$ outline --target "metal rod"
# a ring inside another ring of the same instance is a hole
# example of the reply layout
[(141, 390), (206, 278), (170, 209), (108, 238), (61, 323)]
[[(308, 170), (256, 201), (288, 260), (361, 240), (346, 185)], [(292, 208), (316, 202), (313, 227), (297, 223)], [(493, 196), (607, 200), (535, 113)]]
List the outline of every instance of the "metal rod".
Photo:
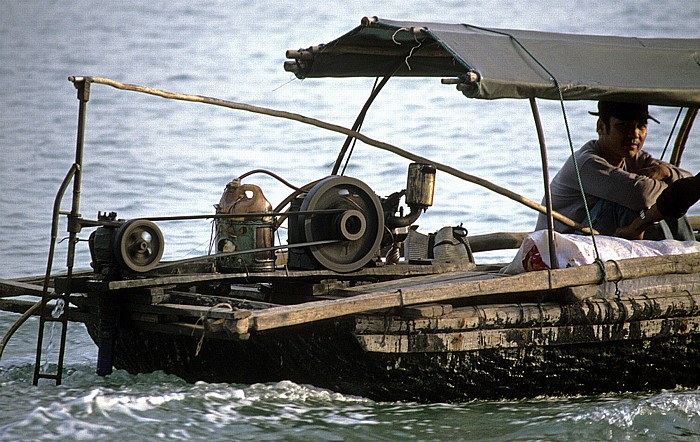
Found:
[(75, 251), (78, 240), (77, 236), (81, 229), (80, 221), (80, 199), (82, 179), (82, 173), (87, 105), (90, 95), (90, 79), (84, 77), (81, 81), (74, 82), (77, 92), (77, 97), (79, 101), (79, 109), (75, 161), (76, 167), (73, 185), (71, 211), (68, 217), (68, 225), (69, 239), (67, 257), (66, 290), (60, 296), (64, 303), (62, 315), (63, 317), (58, 359), (56, 384), (61, 385), (63, 361), (65, 354), (65, 343), (67, 335), (67, 329), (68, 299), (71, 293), (72, 276), (75, 258)]
[(550, 262), (550, 268), (554, 269), (558, 268), (558, 264), (554, 234), (554, 225), (552, 204), (550, 182), (548, 170), (548, 162), (544, 134), (537, 104), (535, 98), (529, 98), (530, 103), (534, 119), (540, 148), (544, 187), (546, 212), (548, 232), (548, 239)]
[(76, 78), (70, 77), (77, 90), (77, 97), (79, 101), (79, 109), (75, 161), (77, 166), (73, 183), (73, 188), (71, 212), (68, 216), (69, 247), (67, 259), (68, 275), (68, 280), (70, 280), (75, 254), (75, 245), (77, 241), (77, 234), (80, 232), (81, 226), (79, 222), (80, 218), (80, 200), (82, 176), (82, 166), (84, 150), (85, 120), (86, 122), (86, 105), (89, 100), (90, 90), (90, 82), (89, 77)]

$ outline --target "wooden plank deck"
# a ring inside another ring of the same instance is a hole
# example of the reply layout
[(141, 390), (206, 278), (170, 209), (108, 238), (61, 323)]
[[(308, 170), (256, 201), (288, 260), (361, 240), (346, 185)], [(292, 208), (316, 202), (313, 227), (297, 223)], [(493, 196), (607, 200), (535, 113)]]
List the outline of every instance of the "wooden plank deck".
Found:
[(439, 274), (458, 271), (468, 271), (475, 268), (474, 263), (464, 262), (462, 263), (402, 264), (398, 265), (364, 268), (355, 272), (347, 273), (340, 273), (327, 270), (276, 270), (271, 272), (229, 273), (208, 273), (163, 275), (133, 279), (128, 279), (113, 281), (100, 281), (88, 278), (74, 278), (74, 292), (102, 292), (150, 287), (215, 282), (247, 283), (298, 280), (309, 280), (325, 278), (364, 279), (369, 278), (392, 279), (432, 274)]

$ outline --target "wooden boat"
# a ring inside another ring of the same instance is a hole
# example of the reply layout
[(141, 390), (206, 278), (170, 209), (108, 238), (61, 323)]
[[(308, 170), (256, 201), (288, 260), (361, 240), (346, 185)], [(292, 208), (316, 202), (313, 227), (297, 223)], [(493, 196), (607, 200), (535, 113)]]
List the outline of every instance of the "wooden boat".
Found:
[[(468, 97), (479, 99), (517, 98), (530, 100), (537, 129), (541, 135), (536, 99), (569, 100), (612, 99), (687, 108), (670, 161), (679, 164), (700, 100), (700, 40), (640, 39), (478, 28), (474, 26), (390, 21), (364, 18), (360, 26), (327, 44), (289, 52), (285, 68), (301, 78), (366, 76), (382, 78), (351, 130), (294, 114), (205, 97), (176, 94), (94, 77), (70, 77), (77, 89), (80, 108), (76, 160), (57, 193), (48, 270), (53, 259), (60, 202), (73, 181), (73, 207), (69, 215), (69, 264), (65, 274), (0, 282), (0, 308), (28, 315), (41, 316), (34, 382), (46, 377), (60, 384), (68, 320), (83, 322), (99, 348), (97, 374), (108, 375), (114, 367), (138, 374), (161, 370), (189, 381), (248, 383), (288, 380), (379, 400), (442, 401), (647, 390), (700, 386), (700, 253), (629, 258), (508, 275), (500, 272), (502, 266), (475, 263), (474, 252), (521, 247), (525, 233), (498, 233), (470, 237), (463, 228), (450, 226), (425, 236), (411, 226), (431, 203), (434, 172), (447, 173), (475, 183), (548, 214), (553, 219), (586, 229), (550, 209), (477, 177), (367, 137), (358, 131), (369, 104), (392, 77), (440, 77)], [(242, 183), (244, 175), (229, 183), (215, 214), (121, 220), (111, 212), (90, 220), (79, 216), (85, 107), (95, 84), (289, 118), (349, 135), (330, 176), (298, 188), (273, 211), (259, 189)], [(409, 169), (406, 189), (382, 200), (359, 179), (338, 175), (339, 167), (353, 139), (399, 154), (415, 162)], [(217, 224), (217, 253), (193, 259), (160, 263), (164, 239), (156, 223), (176, 220), (214, 218)], [(44, 327), (53, 320), (62, 324), (62, 339), (53, 373), (41, 372)], [(90, 240), (94, 272), (73, 272), (71, 257), (82, 229), (93, 229)], [(273, 245), (271, 234), (285, 219), (289, 227), (288, 245)], [(558, 239), (550, 228), (546, 235), (553, 264)], [(545, 139), (540, 136), (545, 188), (548, 184)], [(52, 316), (49, 309), (57, 303), (68, 307)], [(399, 206), (402, 197), (411, 212), (405, 216)], [(39, 296), (35, 304), (18, 296)]]

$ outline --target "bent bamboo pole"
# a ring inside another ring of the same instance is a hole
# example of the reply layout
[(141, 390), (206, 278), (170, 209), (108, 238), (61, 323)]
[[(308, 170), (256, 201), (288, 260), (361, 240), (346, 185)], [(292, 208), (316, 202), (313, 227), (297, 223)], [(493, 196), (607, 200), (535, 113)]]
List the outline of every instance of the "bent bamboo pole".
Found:
[[(14, 280), (6, 280), (0, 279), (0, 298), (27, 295), (41, 296), (43, 293), (43, 287), (38, 285)], [(0, 342), (0, 359), (10, 339), (26, 320), (37, 312), (41, 306), (42, 300), (40, 299), (22, 314), (13, 324)]]
[(0, 343), (0, 360), (2, 357), (2, 355), (9, 341), (14, 334), (26, 321), (30, 317), (35, 314), (39, 311), (42, 305), (42, 300), (40, 299), (22, 314), (18, 319), (10, 328), (5, 335)]
[[(170, 99), (202, 103), (293, 120), (353, 137), (367, 144), (393, 153), (415, 162), (423, 162), (432, 164), (439, 170), (464, 180), (481, 186), (546, 215), (546, 207), (514, 192), (483, 179), (466, 173), (450, 166), (439, 163), (409, 152), (393, 145), (370, 138), (363, 134), (344, 127), (294, 113), (198, 95), (180, 94), (138, 85), (121, 83), (107, 78), (95, 77), (69, 77), (70, 82), (82, 79), (87, 79), (92, 82), (107, 85), (118, 89), (144, 93)], [(569, 227), (588, 233), (590, 229), (557, 212), (553, 212), (554, 219)]]

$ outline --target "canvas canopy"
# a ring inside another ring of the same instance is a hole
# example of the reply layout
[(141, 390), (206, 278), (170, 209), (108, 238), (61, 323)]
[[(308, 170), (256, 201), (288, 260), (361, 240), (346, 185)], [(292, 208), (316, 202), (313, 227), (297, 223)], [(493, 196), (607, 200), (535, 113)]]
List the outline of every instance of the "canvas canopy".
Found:
[(300, 78), (323, 77), (381, 77), (389, 75), (400, 76), (457, 77), (471, 73), (478, 81), (464, 91), (465, 95), (485, 99), (512, 98), (530, 98), (559, 99), (559, 89), (565, 100), (596, 100), (603, 99), (675, 106), (700, 107), (700, 39), (639, 38), (480, 28), (472, 25), (393, 21), (372, 17), (363, 19), (361, 25), (329, 43), (301, 51), (304, 56), (297, 57), (293, 71)]

